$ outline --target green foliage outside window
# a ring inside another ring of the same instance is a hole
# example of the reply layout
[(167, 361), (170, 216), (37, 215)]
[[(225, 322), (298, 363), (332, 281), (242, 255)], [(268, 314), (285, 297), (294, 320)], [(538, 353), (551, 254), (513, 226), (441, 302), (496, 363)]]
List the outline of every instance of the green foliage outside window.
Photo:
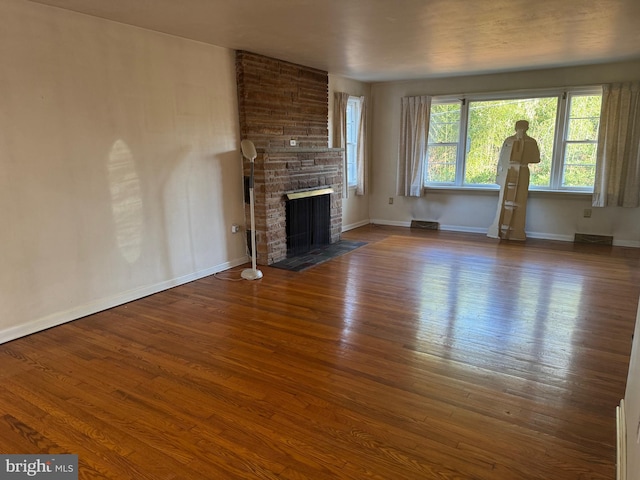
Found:
[(549, 186), (552, 159), (557, 107), (557, 97), (543, 98), (483, 101), (472, 101), (469, 107), (468, 150), (464, 182), (468, 184), (495, 184), (496, 172), (501, 146), (506, 138), (515, 134), (515, 123), (519, 120), (528, 120), (529, 126), (528, 135), (537, 140), (542, 162), (529, 165), (531, 173), (530, 185), (541, 186)]
[[(540, 164), (530, 164), (530, 185), (534, 187), (550, 187), (552, 183), (552, 166), (558, 125), (564, 125), (557, 119), (559, 96), (550, 97), (501, 99), (497, 100), (471, 100), (466, 108), (458, 101), (447, 103), (434, 103), (431, 108), (427, 155), (427, 165), (425, 179), (427, 183), (456, 184), (457, 163), (460, 159), (458, 149), (464, 145), (463, 160), (464, 170), (463, 185), (495, 185), (497, 165), (502, 144), (507, 137), (515, 134), (515, 122), (526, 119), (529, 123), (527, 134), (537, 141), (541, 157)], [(554, 187), (592, 187), (594, 178), (601, 96), (592, 94), (569, 94), (567, 103), (568, 115), (566, 119), (567, 132), (560, 132), (560, 136), (564, 138), (562, 146), (558, 146), (558, 159), (561, 163), (562, 179), (553, 180)], [(461, 117), (468, 109), (468, 117), (465, 143), (460, 140)]]
[(583, 95), (571, 97), (568, 127), (564, 156), (564, 164), (562, 180), (562, 187), (577, 187), (593, 185), (595, 170), (601, 99), (600, 95)]
[(441, 183), (451, 183), (455, 182), (456, 164), (460, 125), (460, 104), (456, 103), (432, 104), (428, 138), (427, 161), (427, 169), (426, 178), (428, 182)]

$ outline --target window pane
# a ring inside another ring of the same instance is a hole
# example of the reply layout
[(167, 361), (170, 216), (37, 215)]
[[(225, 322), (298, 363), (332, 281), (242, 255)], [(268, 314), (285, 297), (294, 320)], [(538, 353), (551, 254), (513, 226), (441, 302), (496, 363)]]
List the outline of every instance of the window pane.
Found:
[(568, 140), (577, 141), (587, 140), (592, 141), (596, 141), (597, 139), (599, 122), (599, 118), (569, 118), (569, 125)]
[(558, 97), (548, 97), (546, 98), (518, 99), (510, 99), (487, 101), (472, 101), (469, 105), (469, 116), (464, 184), (495, 184), (497, 165), (501, 146), (505, 138), (514, 134), (516, 121), (523, 119), (529, 122), (527, 134), (537, 140), (541, 156), (541, 163), (531, 165), (530, 185), (539, 186), (549, 186), (550, 178)]
[(569, 124), (567, 140), (574, 141), (585, 141), (583, 140), (597, 141), (601, 102), (601, 95), (583, 95), (581, 96), (572, 96), (570, 104)]
[(601, 95), (574, 95), (570, 97), (567, 131), (562, 172), (561, 187), (579, 187), (592, 188), (594, 183), (597, 143), (601, 102)]
[(427, 164), (426, 181), (433, 183), (455, 183), (457, 150), (457, 145), (430, 145), (427, 150)]
[(355, 186), (357, 183), (357, 171), (355, 159), (356, 155), (356, 145), (350, 143), (347, 147), (347, 170), (348, 186)]
[(565, 150), (565, 160), (563, 170), (562, 187), (593, 187), (594, 183), (597, 143), (567, 143)]
[(459, 102), (454, 103), (432, 104), (430, 112), (430, 118), (426, 164), (425, 181), (429, 183), (455, 183), (457, 154), (459, 138), (461, 107)]
[(359, 119), (359, 101), (355, 99), (349, 99), (347, 106), (347, 128), (346, 149), (347, 171), (348, 186), (352, 187), (357, 185), (357, 135)]
[(459, 139), (460, 111), (460, 103), (452, 104), (440, 104), (432, 105), (431, 110), (428, 141), (430, 144), (439, 143), (457, 143)]
[(595, 176), (595, 165), (591, 166), (587, 165), (566, 166), (563, 179), (563, 187), (593, 187), (593, 180)]

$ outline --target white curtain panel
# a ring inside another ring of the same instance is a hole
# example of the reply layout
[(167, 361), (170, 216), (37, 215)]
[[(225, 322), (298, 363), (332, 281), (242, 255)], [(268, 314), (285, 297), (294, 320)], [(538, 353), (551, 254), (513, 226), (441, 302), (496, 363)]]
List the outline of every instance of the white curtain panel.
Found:
[(347, 130), (347, 108), (349, 97), (348, 93), (340, 92), (335, 92), (334, 95), (333, 118), (333, 148), (344, 148), (343, 185), (343, 196), (345, 199), (348, 195), (348, 180), (347, 175), (348, 171), (347, 166), (346, 152)]
[(431, 103), (432, 96), (416, 96), (412, 97), (403, 97), (401, 105), (401, 123), (399, 149), (398, 175), (397, 194), (401, 196), (413, 196), (418, 197), (422, 196), (425, 162)]
[(593, 200), (593, 206), (600, 207), (610, 206), (639, 207), (640, 201), (640, 82), (604, 85), (603, 90), (602, 105), (598, 143)]

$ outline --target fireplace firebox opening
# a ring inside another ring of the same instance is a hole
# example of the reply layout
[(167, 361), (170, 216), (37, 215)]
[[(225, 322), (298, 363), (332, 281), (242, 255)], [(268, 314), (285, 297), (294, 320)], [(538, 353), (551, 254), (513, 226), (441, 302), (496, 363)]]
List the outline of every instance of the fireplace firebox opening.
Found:
[(312, 250), (330, 244), (331, 236), (331, 227), (330, 194), (334, 191), (331, 189), (320, 189), (312, 191), (298, 192), (287, 195), (286, 214), (287, 258), (307, 253)]

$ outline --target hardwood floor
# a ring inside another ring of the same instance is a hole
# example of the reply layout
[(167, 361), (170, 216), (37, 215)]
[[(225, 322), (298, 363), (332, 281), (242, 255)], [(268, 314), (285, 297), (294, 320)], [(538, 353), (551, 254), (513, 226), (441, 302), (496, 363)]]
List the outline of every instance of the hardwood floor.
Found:
[(256, 282), (222, 280), (239, 277), (239, 270), (225, 272), (0, 346), (0, 453), (78, 453), (81, 479), (436, 479), (547, 480), (615, 478), (615, 407), (623, 397), (640, 283), (640, 249), (573, 244), (529, 239), (525, 244), (496, 241), (477, 235), (370, 226), (344, 233), (343, 238), (368, 241), (365, 247), (299, 274), (262, 266), (264, 278)]

